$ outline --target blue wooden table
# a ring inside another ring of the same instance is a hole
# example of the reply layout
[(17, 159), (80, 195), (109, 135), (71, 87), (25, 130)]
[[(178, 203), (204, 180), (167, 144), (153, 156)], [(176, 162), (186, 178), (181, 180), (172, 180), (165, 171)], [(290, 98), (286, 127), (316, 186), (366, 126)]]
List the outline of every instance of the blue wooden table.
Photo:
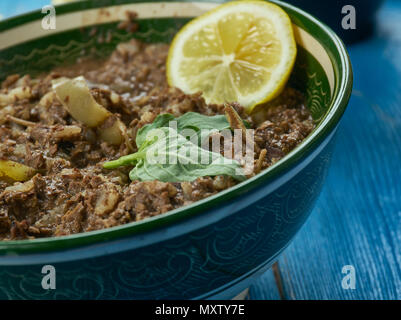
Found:
[[(354, 89), (350, 103), (339, 128), (337, 143), (331, 168), (324, 189), (312, 214), (306, 224), (280, 259), (275, 273), (269, 270), (251, 289), (250, 298), (258, 299), (401, 299), (401, 1), (387, 1), (379, 13), (377, 31), (375, 37), (348, 47), (354, 70)], [(343, 266), (352, 265), (355, 271), (355, 289), (343, 289), (342, 280), (348, 273), (342, 274)]]
[[(267, 272), (250, 288), (250, 299), (401, 299), (401, 0), (388, 0), (379, 13), (376, 36), (349, 47), (354, 70), (354, 91), (347, 111), (339, 128), (337, 144), (331, 169), (326, 184), (313, 213), (290, 247), (284, 252), (275, 268)], [(41, 7), (49, 2), (48, 0), (16, 0), (0, 2), (0, 13), (3, 17)], [(355, 270), (355, 286), (343, 286), (343, 278), (351, 275), (350, 271)], [(346, 273), (342, 273), (344, 266)]]

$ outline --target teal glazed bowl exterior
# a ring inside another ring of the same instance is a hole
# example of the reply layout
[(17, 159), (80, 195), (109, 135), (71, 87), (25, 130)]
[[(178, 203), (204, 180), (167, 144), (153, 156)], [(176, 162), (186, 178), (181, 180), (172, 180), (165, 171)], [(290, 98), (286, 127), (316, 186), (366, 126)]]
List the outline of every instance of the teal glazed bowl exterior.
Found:
[[(352, 70), (344, 45), (330, 29), (308, 14), (286, 3), (276, 2), (288, 13), (293, 23), (298, 49), (297, 61), (289, 83), (305, 93), (306, 103), (317, 124), (316, 129), (299, 146), (283, 159), (256, 176), (216, 195), (182, 208), (138, 222), (103, 230), (55, 238), (0, 242), (0, 299), (179, 299), (232, 298), (250, 285), (255, 278), (269, 268), (294, 237), (309, 215), (322, 188), (330, 163), (336, 129), (348, 103), (352, 88)], [(56, 30), (45, 30), (40, 26), (44, 15), (40, 11), (30, 13), (0, 22), (0, 78), (4, 79), (8, 74), (17, 73), (34, 75), (64, 63), (72, 62), (82, 54), (89, 53), (102, 57), (109, 55), (117, 44), (134, 36), (148, 42), (169, 42), (180, 27), (192, 18), (216, 6), (217, 2), (163, 1), (92, 0), (78, 2), (56, 7), (57, 26)], [(116, 28), (127, 9), (138, 12), (139, 30), (133, 35)], [(54, 266), (56, 289), (44, 289), (42, 283), (46, 274), (41, 271), (45, 265)], [(90, 30), (95, 24), (99, 34), (108, 34), (112, 42), (106, 43), (91, 35)]]

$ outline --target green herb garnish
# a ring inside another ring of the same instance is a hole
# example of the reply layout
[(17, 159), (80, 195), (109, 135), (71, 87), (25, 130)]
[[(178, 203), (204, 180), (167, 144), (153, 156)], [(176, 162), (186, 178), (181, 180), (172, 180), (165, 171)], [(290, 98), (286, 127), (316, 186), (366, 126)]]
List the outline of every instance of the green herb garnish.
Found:
[[(154, 122), (143, 127), (137, 133), (136, 142), (138, 149), (136, 153), (124, 156), (116, 160), (104, 163), (104, 168), (111, 169), (129, 165), (134, 166), (129, 175), (131, 180), (149, 181), (154, 180), (169, 182), (192, 181), (201, 176), (210, 176), (223, 175), (230, 176), (237, 180), (242, 180), (246, 178), (238, 161), (224, 157), (219, 153), (209, 151), (201, 148), (200, 146), (204, 137), (214, 131), (220, 131), (231, 128), (224, 115), (208, 117), (194, 112), (190, 112), (177, 118), (170, 114), (159, 115)], [(193, 137), (186, 138), (185, 129), (192, 129), (195, 134), (201, 138), (194, 143)], [(176, 128), (168, 127), (171, 121), (176, 121)]]
[(224, 115), (207, 116), (199, 113), (193, 112), (188, 112), (183, 115), (177, 118), (176, 118), (171, 114), (167, 114), (169, 113), (158, 115), (156, 118), (151, 124), (148, 124), (141, 128), (138, 132), (136, 139), (137, 146), (142, 145), (147, 133), (152, 130), (158, 128), (164, 127), (168, 127), (170, 122), (175, 121), (177, 126), (176, 131), (181, 134), (182, 134), (185, 129), (192, 129), (199, 134), (202, 130), (203, 139), (207, 135), (214, 131), (220, 131), (231, 128), (229, 123)]

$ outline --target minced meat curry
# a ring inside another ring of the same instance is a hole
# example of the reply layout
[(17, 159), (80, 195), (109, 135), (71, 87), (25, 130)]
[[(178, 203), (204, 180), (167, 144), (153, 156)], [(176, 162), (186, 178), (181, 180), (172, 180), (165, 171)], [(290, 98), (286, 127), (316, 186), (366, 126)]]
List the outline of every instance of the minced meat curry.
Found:
[[(132, 166), (121, 167), (111, 170), (103, 168), (104, 163), (138, 151), (135, 139), (139, 130), (154, 121), (157, 116), (168, 113), (176, 117), (192, 112), (208, 116), (222, 115), (234, 113), (234, 118), (229, 120), (231, 127), (235, 126), (235, 115), (239, 116), (255, 129), (254, 172), (249, 177), (270, 166), (290, 152), (313, 130), (314, 124), (309, 111), (305, 106), (302, 94), (288, 86), (281, 95), (264, 108), (263, 117), (249, 117), (237, 103), (225, 105), (206, 104), (200, 93), (189, 95), (168, 86), (165, 74), (165, 64), (169, 45), (161, 44), (146, 44), (133, 40), (118, 46), (109, 59), (102, 61), (82, 59), (73, 66), (59, 68), (43, 76), (33, 79), (28, 76), (11, 75), (2, 83), (0, 93), (0, 168), (0, 200), (0, 240), (23, 239), (66, 235), (112, 227), (154, 216), (187, 205), (233, 186), (238, 181), (227, 175), (203, 176), (190, 181), (172, 182), (131, 180), (129, 174)], [(54, 90), (54, 84), (63, 79), (81, 77), (86, 81), (91, 97), (104, 114), (104, 120), (101, 125), (83, 121), (77, 121), (73, 111), (67, 107), (71, 97), (65, 96), (63, 102)]]

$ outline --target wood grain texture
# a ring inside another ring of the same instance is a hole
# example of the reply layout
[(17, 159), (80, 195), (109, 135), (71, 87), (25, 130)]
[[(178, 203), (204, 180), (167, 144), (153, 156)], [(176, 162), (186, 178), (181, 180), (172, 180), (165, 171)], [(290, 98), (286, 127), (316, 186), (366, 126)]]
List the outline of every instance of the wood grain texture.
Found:
[(274, 275), (272, 269), (271, 269), (266, 272), (259, 278), (255, 284), (250, 287), (249, 294), (249, 299), (262, 300), (280, 300), (280, 294), (275, 281)]
[[(380, 13), (378, 21), (378, 34), (367, 41), (348, 47), (354, 70), (354, 89), (350, 104), (338, 132), (336, 149), (327, 181), (314, 211), (306, 224), (280, 259), (280, 270), (286, 299), (401, 299), (401, 1), (388, 1)], [(251, 298), (256, 299), (262, 298), (271, 299), (267, 293), (275, 283), (271, 275), (265, 275), (250, 291)], [(344, 290), (340, 282), (345, 275), (341, 272), (344, 265), (353, 265), (356, 272), (356, 290)]]

